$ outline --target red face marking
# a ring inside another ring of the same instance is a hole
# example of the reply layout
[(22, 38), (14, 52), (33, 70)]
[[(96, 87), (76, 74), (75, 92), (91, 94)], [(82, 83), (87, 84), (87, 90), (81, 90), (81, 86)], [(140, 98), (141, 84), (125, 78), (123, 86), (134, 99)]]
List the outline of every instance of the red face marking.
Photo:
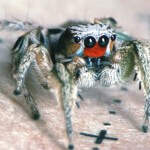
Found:
[(86, 56), (96, 58), (104, 56), (106, 52), (106, 48), (108, 47), (100, 47), (98, 43), (96, 43), (94, 47), (90, 48), (86, 48), (86, 46), (83, 53), (85, 57)]

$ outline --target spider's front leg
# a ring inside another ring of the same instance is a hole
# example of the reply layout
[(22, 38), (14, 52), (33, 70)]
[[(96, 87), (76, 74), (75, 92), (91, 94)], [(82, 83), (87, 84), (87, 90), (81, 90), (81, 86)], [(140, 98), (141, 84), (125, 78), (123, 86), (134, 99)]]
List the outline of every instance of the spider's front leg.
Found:
[(72, 62), (65, 65), (61, 63), (56, 63), (55, 68), (55, 72), (60, 81), (61, 86), (60, 90), (62, 91), (56, 96), (59, 96), (59, 99), (61, 104), (64, 111), (65, 121), (66, 119), (66, 125), (67, 135), (69, 140), (69, 144), (68, 149), (74, 149), (72, 137), (73, 128), (72, 127), (72, 115), (73, 107), (75, 103), (77, 100), (78, 93), (77, 90), (76, 71), (77, 69), (81, 68), (85, 65), (85, 61), (81, 58), (79, 57), (75, 57)]
[(145, 132), (147, 132), (149, 127), (150, 111), (150, 42), (148, 41), (140, 41), (136, 40), (134, 41), (136, 52), (136, 58), (137, 58), (136, 62), (137, 62), (136, 64), (137, 68), (136, 68), (138, 73), (138, 77), (141, 82), (141, 87), (142, 87), (146, 98), (145, 105), (144, 122), (142, 127), (142, 131)]
[(100, 80), (100, 83), (105, 86), (111, 86), (119, 83), (126, 82), (124, 81), (131, 79), (135, 73), (137, 77), (146, 97), (145, 107), (144, 120), (142, 127), (143, 132), (147, 132), (148, 131), (150, 112), (150, 44), (148, 41), (134, 40), (132, 41), (130, 41), (122, 43), (122, 44), (118, 50), (112, 57), (112, 62), (113, 62), (111, 67), (106, 67), (101, 71), (99, 76)]
[[(132, 40), (134, 41), (124, 43), (124, 45), (123, 47), (125, 56), (124, 57), (121, 53), (123, 52), (118, 53), (116, 56), (121, 56), (120, 65), (122, 69), (121, 69), (123, 73), (121, 74), (124, 75), (126, 77), (128, 77), (130, 73), (134, 70), (134, 74), (135, 72), (138, 74), (137, 77), (139, 79), (139, 83), (143, 90), (146, 98), (145, 104), (144, 121), (142, 126), (142, 130), (143, 132), (147, 132), (148, 131), (150, 112), (150, 44), (148, 41), (140, 40)], [(127, 47), (130, 47), (128, 51), (127, 48)]]

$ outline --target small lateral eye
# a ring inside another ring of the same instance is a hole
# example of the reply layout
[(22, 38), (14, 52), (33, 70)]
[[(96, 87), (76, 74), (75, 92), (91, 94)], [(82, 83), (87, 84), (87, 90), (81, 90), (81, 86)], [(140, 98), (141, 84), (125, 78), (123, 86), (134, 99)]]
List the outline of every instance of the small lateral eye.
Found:
[(79, 43), (81, 40), (82, 39), (78, 36), (74, 36), (76, 37), (73, 37), (73, 39), (75, 43)]
[(96, 41), (94, 37), (90, 36), (86, 37), (84, 41), (84, 45), (88, 48), (90, 48), (94, 47), (94, 46), (96, 43)]
[(111, 36), (111, 40), (114, 41), (115, 41), (116, 37), (115, 33), (114, 35)]
[(104, 35), (100, 37), (98, 42), (101, 47), (106, 47), (109, 41), (109, 38), (105, 35)]

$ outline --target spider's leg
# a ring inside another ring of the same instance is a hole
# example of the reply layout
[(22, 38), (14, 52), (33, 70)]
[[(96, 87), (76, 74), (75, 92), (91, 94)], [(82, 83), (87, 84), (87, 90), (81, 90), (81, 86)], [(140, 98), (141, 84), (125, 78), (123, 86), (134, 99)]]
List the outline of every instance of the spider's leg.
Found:
[(144, 133), (148, 132), (149, 119), (150, 113), (150, 99), (149, 97), (146, 101), (145, 105), (145, 109), (144, 122), (142, 128), (143, 132), (146, 132)]
[(30, 108), (31, 112), (31, 115), (32, 119), (37, 120), (40, 118), (40, 114), (37, 108), (37, 106), (33, 98), (32, 97), (32, 96), (28, 90), (27, 89), (25, 85), (23, 85), (23, 87), (22, 92), (25, 98), (25, 100), (27, 104)]
[(139, 83), (139, 89), (141, 89), (142, 88), (146, 97), (145, 107), (144, 112), (145, 110), (144, 117), (144, 122), (142, 128), (143, 132), (147, 132), (148, 130), (149, 123), (150, 111), (150, 43), (147, 41), (139, 40), (135, 40), (133, 41), (134, 45), (134, 50), (136, 58), (135, 64), (136, 62), (136, 68), (135, 68), (138, 74), (138, 78), (140, 82)]
[(14, 46), (12, 49), (12, 64), (11, 69), (12, 67), (11, 71), (11, 75), (14, 76), (14, 75), (18, 70), (19, 65), (22, 58), (25, 54), (27, 49), (28, 49), (29, 45), (28, 42), (29, 44), (28, 40), (30, 39), (26, 36), (22, 36), (20, 37), (19, 37)]
[(57, 96), (60, 101), (62, 107), (64, 111), (64, 115), (66, 124), (66, 130), (69, 142), (68, 149), (70, 150), (74, 149), (73, 140), (72, 136), (73, 136), (72, 118), (72, 114), (75, 102), (76, 102), (78, 93), (77, 88), (76, 71), (77, 69), (81, 67), (81, 68), (85, 65), (85, 61), (81, 58), (79, 57), (75, 57), (72, 62), (66, 65), (65, 65), (61, 63), (56, 63), (54, 67), (55, 72), (54, 72), (57, 76), (59, 83), (59, 92), (57, 95)]
[(33, 68), (36, 73), (41, 86), (45, 89), (48, 90), (49, 90), (48, 83), (42, 72), (36, 62), (33, 63)]
[(76, 101), (76, 104), (77, 108), (80, 108), (80, 101), (84, 101), (84, 99), (79, 92), (77, 95), (78, 97)]
[(84, 101), (84, 99), (80, 93), (78, 93), (78, 98), (79, 96), (80, 100)]
[(30, 108), (32, 116), (32, 118), (36, 120), (39, 119), (40, 115), (38, 110), (36, 106), (36, 104), (32, 97), (30, 93), (27, 89), (24, 83), (25, 77), (26, 77), (26, 73), (34, 59), (35, 59), (36, 54), (34, 53), (34, 49), (35, 49), (37, 45), (33, 44), (34, 45), (31, 45), (28, 49), (26, 53), (22, 59), (21, 62), (18, 67), (18, 71), (13, 74), (13, 76), (16, 81), (16, 88), (14, 92), (15, 95), (17, 95), (21, 93), (21, 91), (22, 91), (25, 98), (26, 102)]
[(61, 82), (61, 90), (60, 95), (63, 111), (64, 109), (64, 114), (66, 123), (66, 127), (67, 135), (69, 140), (69, 144), (68, 149), (73, 149), (74, 146), (73, 145), (72, 135), (73, 131), (72, 124), (72, 110), (77, 97), (77, 87), (76, 85), (71, 78), (69, 73), (63, 64), (58, 63), (55, 68), (56, 70), (57, 75), (59, 78)]
[(16, 80), (16, 88), (14, 92), (15, 95), (19, 95), (20, 94), (23, 87), (26, 75), (26, 73), (28, 70), (31, 64), (34, 60), (36, 56), (35, 52), (34, 51), (34, 47), (35, 49), (37, 45), (36, 44), (32, 44), (31, 47), (30, 45), (26, 53), (21, 60), (21, 61), (18, 67), (18, 71), (17, 72), (13, 74), (13, 76)]
[[(22, 91), (25, 98), (26, 102), (30, 108), (31, 109), (32, 117), (32, 118), (36, 120), (37, 119), (41, 116), (40, 115), (36, 106), (36, 104), (32, 97), (30, 93), (27, 89), (24, 83), (25, 77), (26, 77), (26, 73), (30, 66), (32, 66), (39, 78), (39, 80), (44, 87), (47, 86), (47, 89), (49, 89), (47, 81), (48, 81), (48, 79), (47, 77), (49, 76), (52, 69), (53, 65), (48, 53), (48, 50), (44, 47), (40, 45), (36, 44), (32, 44), (27, 50), (25, 54), (21, 60), (21, 61), (18, 67), (18, 71), (13, 75), (16, 80), (17, 86), (15, 91), (14, 92), (16, 95), (21, 93), (21, 91)], [(51, 83), (50, 81), (50, 85), (51, 87)]]
[(49, 90), (49, 89), (53, 87), (51, 87), (52, 81), (50, 80), (56, 80), (54, 76), (52, 74), (53, 64), (48, 51), (45, 47), (41, 46), (39, 46), (35, 49), (37, 49), (36, 52), (36, 58), (35, 58), (33, 63), (32, 65), (34, 69), (37, 74), (39, 81), (43, 88)]

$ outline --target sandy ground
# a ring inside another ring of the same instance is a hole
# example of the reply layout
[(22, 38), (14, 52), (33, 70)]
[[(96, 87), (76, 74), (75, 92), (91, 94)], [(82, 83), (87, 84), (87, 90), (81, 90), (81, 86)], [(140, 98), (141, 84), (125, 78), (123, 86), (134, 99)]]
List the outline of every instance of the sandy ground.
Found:
[[(76, 108), (74, 115), (74, 142), (77, 150), (90, 150), (95, 148), (103, 150), (126, 150), (130, 149), (143, 150), (150, 150), (150, 133), (143, 134), (140, 130), (142, 124), (144, 109), (144, 97), (142, 91), (138, 91), (138, 85), (134, 83), (129, 83), (123, 87), (111, 88), (101, 88), (98, 84), (91, 89), (84, 89), (82, 94), (85, 100), (81, 105), (80, 109)], [(41, 113), (41, 118), (38, 122), (31, 119), (23, 97), (16, 97), (12, 94), (14, 89), (14, 83), (9, 75), (11, 62), (10, 55), (10, 49), (20, 33), (9, 32), (1, 31), (0, 34), (0, 112), (0, 150), (62, 150), (66, 149), (67, 143), (64, 127), (64, 121), (62, 112), (58, 109), (57, 104), (52, 95), (43, 89), (29, 76), (28, 81), (29, 86)], [(19, 19), (24, 21), (31, 20), (41, 25), (48, 27), (56, 27), (69, 20), (76, 20), (92, 22), (93, 18), (100, 17), (112, 16), (117, 19), (121, 26), (132, 35), (138, 38), (150, 39), (150, 1), (146, 0), (131, 0), (122, 1), (124, 0), (73, 0), (75, 1), (67, 0), (37, 0), (33, 1), (29, 0), (0, 0), (0, 19), (7, 19), (11, 20), (15, 19)], [(80, 132), (89, 133), (98, 135), (101, 130), (107, 130), (107, 136), (118, 138), (118, 141), (105, 140), (100, 144), (95, 144), (95, 138), (87, 137), (80, 135)], [(115, 98), (121, 100), (121, 103), (114, 102)], [(104, 126), (104, 122), (110, 123), (110, 126)], [(115, 111), (117, 114), (110, 114), (109, 111)]]

